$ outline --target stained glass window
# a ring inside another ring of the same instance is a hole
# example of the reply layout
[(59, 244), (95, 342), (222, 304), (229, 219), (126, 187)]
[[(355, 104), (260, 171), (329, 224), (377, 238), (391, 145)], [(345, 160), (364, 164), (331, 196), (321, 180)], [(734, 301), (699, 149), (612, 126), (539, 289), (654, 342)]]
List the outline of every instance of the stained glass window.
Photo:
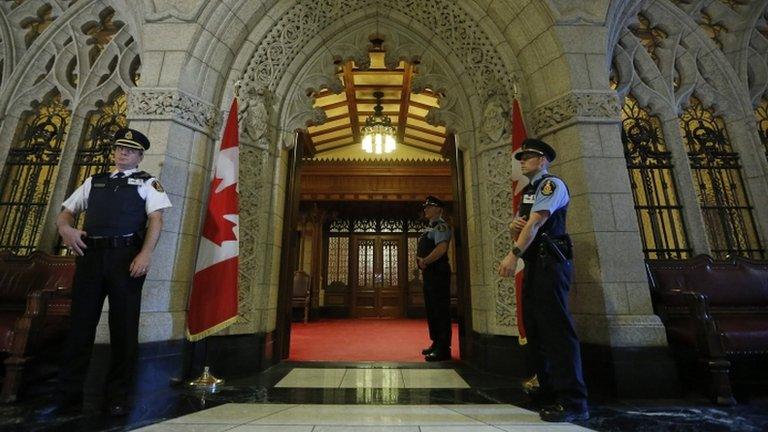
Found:
[(349, 221), (345, 219), (336, 219), (332, 221), (331, 220), (329, 228), (329, 232), (336, 233), (346, 233), (350, 231)]
[(374, 272), (374, 256), (375, 240), (362, 240), (358, 242), (358, 276), (357, 285), (361, 287), (372, 287), (374, 282), (373, 280)]
[(666, 148), (660, 123), (657, 117), (651, 115), (643, 108), (639, 106), (637, 100), (631, 96), (626, 97), (622, 113), (622, 140), (644, 252), (646, 259), (682, 259), (690, 256), (690, 249), (676, 189), (670, 151)]
[(399, 271), (398, 261), (399, 251), (399, 241), (384, 240), (382, 243), (383, 253), (383, 282), (384, 286), (397, 286), (399, 283), (398, 271)]
[(732, 148), (722, 118), (714, 116), (714, 109), (704, 107), (698, 99), (692, 96), (690, 105), (679, 119), (692, 170), (698, 201), (703, 214), (712, 253), (718, 258), (724, 258), (729, 255), (740, 255), (760, 259), (764, 258), (764, 252), (759, 240), (752, 214), (752, 208), (745, 191), (739, 156)]
[(54, 91), (21, 117), (7, 158), (0, 183), (2, 187), (0, 194), (0, 249), (9, 250), (17, 254), (30, 254), (36, 247), (39, 240), (40, 230), (56, 180), (62, 149), (70, 123), (70, 111), (62, 104), (60, 95)]
[(112, 96), (107, 103), (97, 103), (98, 110), (91, 113), (87, 119), (83, 136), (75, 158), (74, 167), (75, 175), (69, 191), (70, 193), (87, 178), (97, 173), (107, 171), (111, 168), (112, 141), (117, 130), (127, 126), (127, 121), (126, 117), (127, 109), (126, 95), (121, 91)]
[(766, 158), (768, 158), (768, 98), (763, 97), (760, 103), (755, 110), (757, 120), (758, 130), (760, 138), (765, 150)]
[(370, 233), (377, 232), (377, 224), (375, 219), (369, 219), (357, 219), (353, 221), (353, 231), (358, 232), (368, 232)]
[(328, 242), (328, 273), (327, 280), (329, 285), (335, 282), (340, 282), (348, 286), (349, 270), (348, 260), (349, 248), (349, 237), (329, 237)]

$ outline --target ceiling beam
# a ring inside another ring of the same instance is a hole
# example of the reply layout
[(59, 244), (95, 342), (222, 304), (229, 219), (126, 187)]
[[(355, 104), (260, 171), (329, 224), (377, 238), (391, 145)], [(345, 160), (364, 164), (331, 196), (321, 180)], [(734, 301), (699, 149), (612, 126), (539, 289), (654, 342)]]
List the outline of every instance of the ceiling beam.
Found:
[(347, 100), (337, 102), (326, 105), (319, 105), (319, 107), (325, 110), (328, 110), (345, 106), (347, 105)]
[(318, 147), (328, 143), (330, 143), (342, 140), (347, 140), (352, 138), (351, 136), (347, 135), (341, 135), (336, 137), (323, 139), (323, 140), (316, 139), (314, 142), (315, 147)]
[(446, 134), (439, 131), (429, 129), (413, 125), (407, 125), (408, 130), (409, 129), (413, 129), (413, 130), (437, 136), (444, 139), (446, 138)]
[(318, 152), (322, 151), (323, 152), (331, 150), (338, 148), (347, 146), (355, 144), (354, 142), (351, 141), (347, 142), (330, 145), (326, 147), (321, 148), (317, 148)]
[(310, 136), (315, 137), (321, 136), (330, 133), (335, 132), (340, 130), (349, 129), (350, 125), (348, 124), (343, 124), (345, 125), (340, 125), (338, 126), (325, 129), (319, 129), (311, 133)]
[(381, 84), (362, 84), (354, 86), (358, 90), (372, 90), (391, 89), (395, 89), (400, 90), (402, 86), (401, 85)]
[(425, 143), (436, 146), (441, 148), (444, 144), (444, 140), (438, 142), (429, 140), (423, 137), (416, 136), (409, 134), (405, 134), (405, 137)]
[(343, 67), (343, 74), (345, 87), (346, 97), (349, 106), (348, 113), (350, 120), (350, 125), (352, 130), (353, 138), (356, 142), (360, 142), (360, 128), (357, 109), (356, 92), (356, 87), (354, 82), (354, 78), (352, 70), (352, 61), (347, 61)]
[(410, 96), (412, 72), (412, 67), (410, 63), (406, 63), (403, 75), (400, 103), (400, 107), (398, 117), (398, 121), (397, 142), (403, 142), (407, 120), (407, 117), (409, 109)]

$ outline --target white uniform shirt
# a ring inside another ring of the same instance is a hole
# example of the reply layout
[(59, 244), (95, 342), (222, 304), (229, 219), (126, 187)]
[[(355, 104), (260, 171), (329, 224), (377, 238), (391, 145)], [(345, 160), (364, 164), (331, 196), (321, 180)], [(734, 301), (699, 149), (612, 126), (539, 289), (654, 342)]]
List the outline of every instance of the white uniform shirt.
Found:
[[(154, 177), (145, 181), (140, 179), (132, 179), (143, 183), (137, 189), (141, 198), (145, 200), (145, 207), (147, 215), (155, 211), (171, 207), (171, 203), (166, 193), (158, 191), (152, 184), (157, 181)], [(78, 214), (87, 210), (88, 200), (91, 189), (92, 177), (88, 177), (81, 186), (78, 187), (64, 202), (62, 206), (74, 214)], [(138, 168), (122, 171), (126, 177), (138, 171)], [(114, 169), (110, 175), (110, 178), (114, 178), (119, 171)]]

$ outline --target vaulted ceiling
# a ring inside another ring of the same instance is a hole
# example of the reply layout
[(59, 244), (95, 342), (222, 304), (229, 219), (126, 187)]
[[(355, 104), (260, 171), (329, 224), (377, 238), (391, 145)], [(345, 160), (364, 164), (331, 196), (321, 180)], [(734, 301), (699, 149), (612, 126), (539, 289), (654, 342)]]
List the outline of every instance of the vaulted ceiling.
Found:
[(425, 120), (428, 110), (438, 106), (438, 99), (436, 94), (429, 89), (417, 94), (410, 91), (411, 83), (415, 73), (413, 65), (401, 62), (395, 70), (389, 70), (384, 66), (384, 51), (376, 50), (370, 52), (371, 64), (367, 70), (361, 70), (351, 61), (339, 65), (337, 74), (344, 85), (344, 91), (336, 95), (325, 89), (316, 95), (315, 106), (324, 109), (328, 119), (323, 125), (309, 127), (309, 135), (316, 157), (326, 154), (339, 154), (340, 149), (345, 155), (366, 155), (361, 148), (361, 127), (365, 125), (366, 118), (373, 114), (376, 100), (372, 94), (376, 91), (383, 92), (382, 106), (384, 115), (389, 116), (398, 133), (396, 138), (398, 147), (389, 157), (417, 158), (421, 155), (436, 156), (440, 153), (446, 141), (445, 127), (429, 125)]

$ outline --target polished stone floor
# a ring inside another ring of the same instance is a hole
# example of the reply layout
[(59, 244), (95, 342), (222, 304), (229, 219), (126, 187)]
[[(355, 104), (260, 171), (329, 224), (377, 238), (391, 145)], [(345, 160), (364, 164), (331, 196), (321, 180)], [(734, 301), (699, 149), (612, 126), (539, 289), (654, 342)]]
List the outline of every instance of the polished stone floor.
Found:
[(96, 409), (97, 401), (87, 401), (85, 413), (54, 418), (39, 418), (33, 412), (51, 396), (52, 386), (48, 384), (32, 388), (22, 404), (0, 405), (0, 431), (61, 431), (72, 432), (142, 430), (147, 431), (237, 431), (241, 432), (282, 431), (328, 432), (333, 431), (394, 432), (479, 431), (569, 431), (574, 430), (619, 431), (740, 431), (755, 432), (768, 430), (768, 398), (764, 395), (741, 398), (739, 406), (727, 407), (714, 406), (701, 396), (670, 400), (617, 400), (593, 396), (590, 401), (591, 419), (576, 425), (566, 424), (557, 425), (542, 423), (519, 389), (519, 382), (513, 379), (485, 373), (458, 363), (298, 363), (284, 362), (256, 375), (231, 379), (216, 393), (200, 393), (180, 385), (147, 392), (136, 398), (130, 417), (115, 420), (105, 417)]

